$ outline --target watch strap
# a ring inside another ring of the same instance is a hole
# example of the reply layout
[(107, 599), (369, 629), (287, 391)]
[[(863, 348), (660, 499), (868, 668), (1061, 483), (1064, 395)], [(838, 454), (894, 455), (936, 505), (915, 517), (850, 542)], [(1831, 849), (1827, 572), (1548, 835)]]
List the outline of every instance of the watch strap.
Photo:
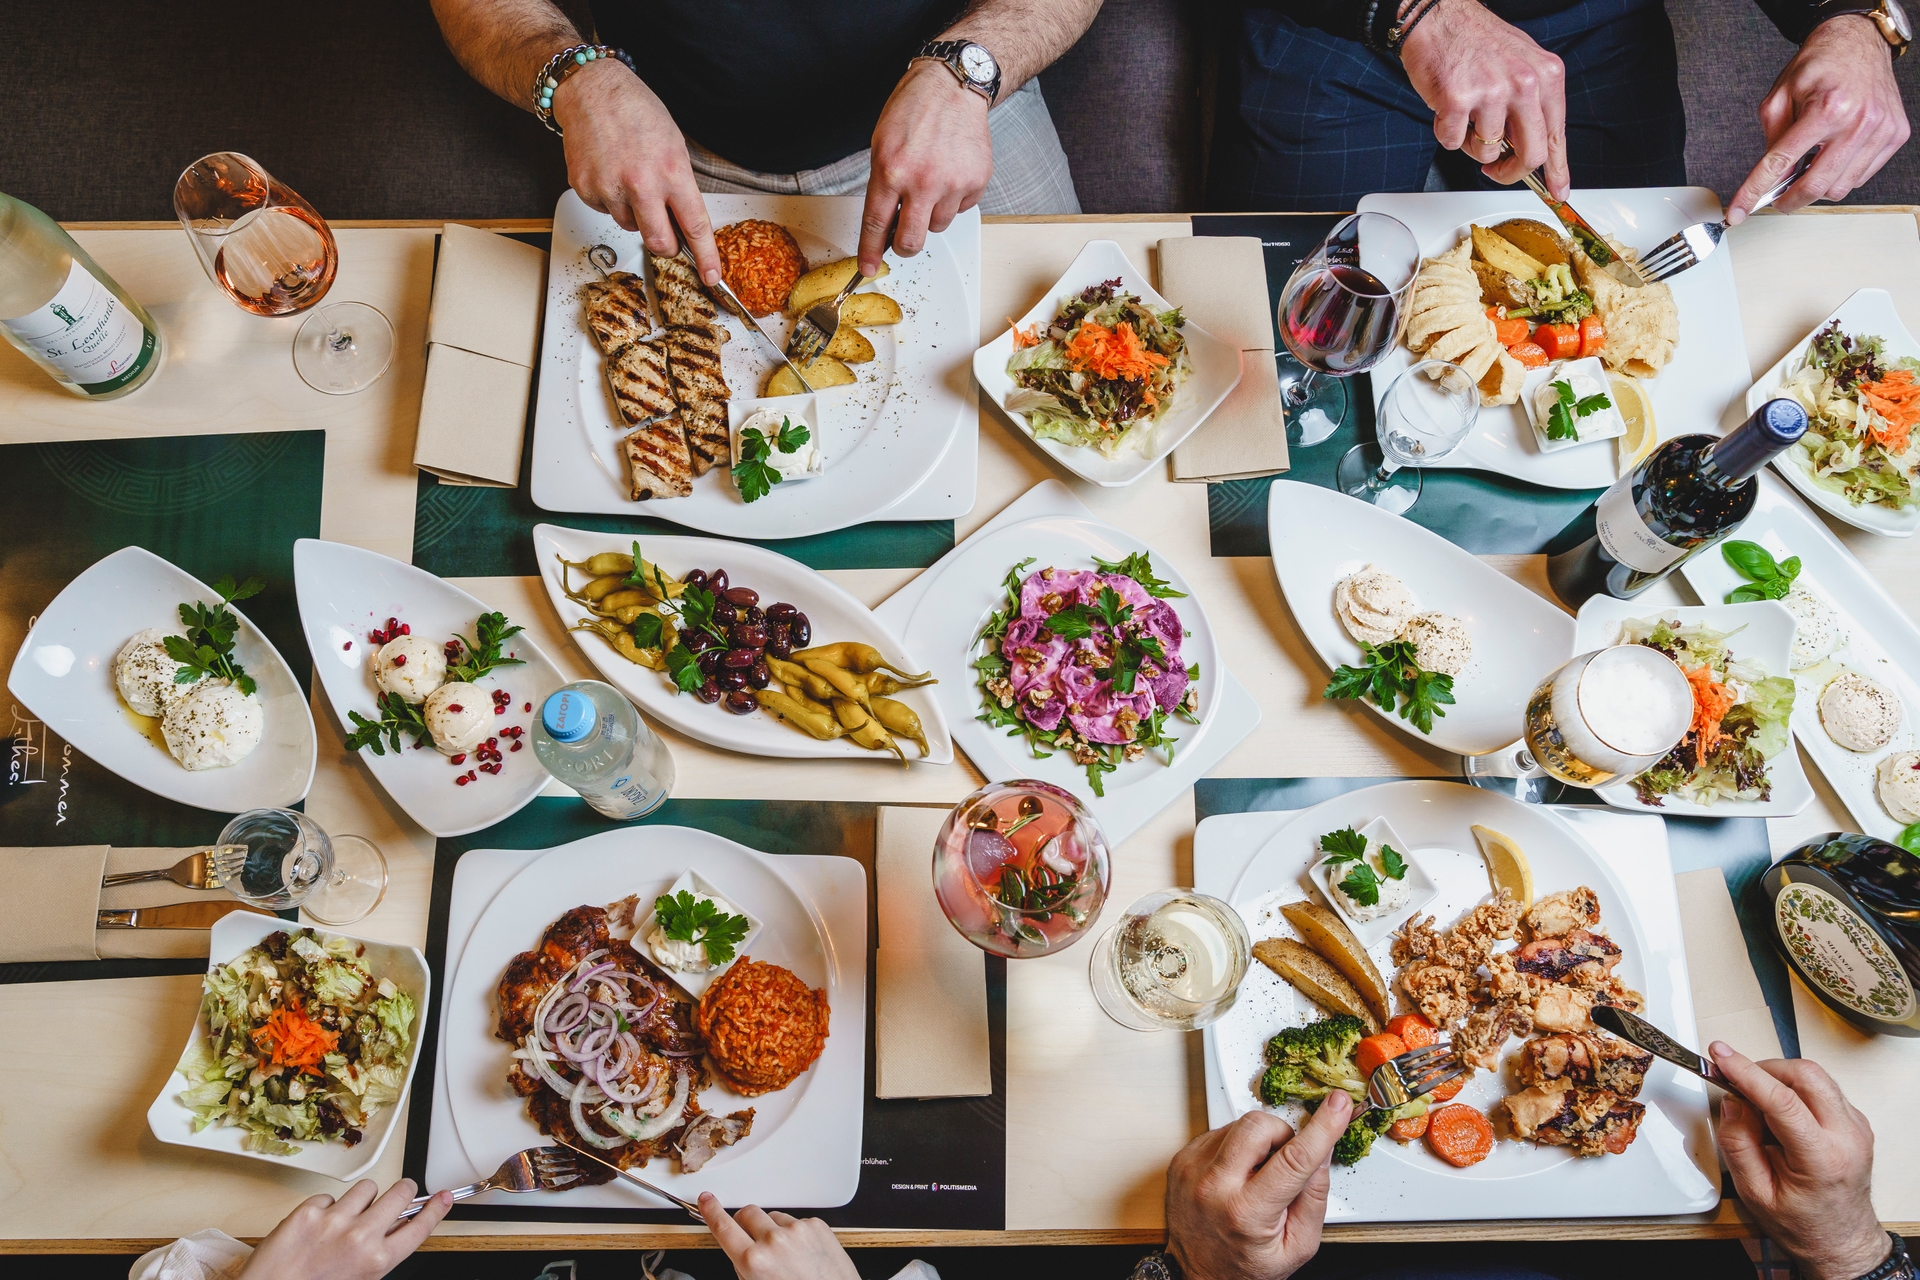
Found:
[(1176, 1260), (1170, 1255), (1164, 1252), (1154, 1252), (1142, 1258), (1127, 1280), (1183, 1280), (1183, 1273)]
[(1897, 1234), (1888, 1232), (1893, 1248), (1888, 1258), (1877, 1267), (1861, 1276), (1857, 1280), (1913, 1280), (1918, 1273), (1902, 1238)]
[(926, 42), (909, 62), (929, 59), (943, 63), (952, 71), (963, 86), (981, 94), (992, 104), (997, 100), (1001, 83), (1001, 75), (995, 58), (995, 77), (986, 85), (979, 84), (968, 75), (962, 60), (963, 50), (977, 42), (958, 39)]
[(1814, 5), (1814, 27), (1834, 18), (1849, 16), (1861, 16), (1873, 21), (1897, 58), (1906, 52), (1910, 42), (1899, 37), (1892, 21), (1886, 16), (1884, 3), (1861, 4), (1856, 0), (1825, 0)]

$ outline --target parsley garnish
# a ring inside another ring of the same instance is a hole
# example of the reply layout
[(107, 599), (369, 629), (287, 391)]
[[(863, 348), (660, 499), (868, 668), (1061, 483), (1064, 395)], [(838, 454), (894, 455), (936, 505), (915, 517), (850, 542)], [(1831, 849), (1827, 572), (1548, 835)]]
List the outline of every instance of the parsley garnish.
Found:
[(723, 913), (712, 900), (696, 897), (686, 889), (674, 895), (662, 895), (655, 903), (656, 918), (667, 938), (677, 941), (702, 943), (709, 962), (716, 965), (726, 963), (734, 957), (737, 944), (744, 939), (749, 929), (749, 922), (745, 916)]
[(678, 643), (665, 653), (664, 658), (668, 674), (680, 691), (692, 693), (703, 687), (707, 678), (700, 670), (696, 655), (684, 644)]
[(503, 642), (524, 629), (520, 625), (508, 626), (504, 614), (496, 611), (480, 615), (476, 624), (477, 643), (456, 633), (455, 639), (462, 645), (463, 655), (459, 663), (449, 664), (448, 680), (471, 683), (496, 667), (523, 664), (523, 660), (500, 656)]
[(1158, 598), (1184, 598), (1186, 593), (1172, 589), (1166, 581), (1154, 575), (1149, 557), (1144, 553), (1132, 553), (1119, 562), (1108, 562), (1093, 556), (1093, 560), (1102, 572), (1116, 573), (1134, 580), (1151, 596)]
[(1792, 556), (1778, 563), (1766, 548), (1752, 541), (1736, 540), (1723, 545), (1723, 559), (1748, 581), (1725, 595), (1725, 603), (1784, 599), (1791, 591), (1802, 567), (1800, 557)]
[(382, 714), (377, 722), (356, 711), (349, 711), (348, 716), (354, 727), (346, 740), (347, 747), (354, 752), (370, 746), (375, 755), (384, 755), (383, 737), (397, 754), (401, 749), (400, 735), (403, 730), (417, 740), (432, 745), (433, 739), (424, 719), (422, 708), (410, 704), (396, 692), (382, 694), (376, 704)]
[(1398, 880), (1406, 878), (1407, 865), (1403, 857), (1390, 846), (1381, 845), (1382, 853), (1381, 859), (1383, 870), (1388, 878)]
[(1368, 906), (1377, 905), (1379, 898), (1379, 880), (1369, 865), (1363, 860), (1353, 864), (1347, 875), (1339, 883), (1340, 889), (1357, 904)]
[(758, 428), (747, 428), (740, 433), (740, 461), (732, 467), (732, 474), (744, 501), (750, 504), (767, 495), (773, 486), (781, 482), (782, 476), (767, 461), (775, 447), (782, 454), (794, 453), (808, 442), (811, 434), (805, 425), (793, 423), (790, 418), (783, 416), (780, 427), (771, 441)]
[[(1337, 886), (1357, 904), (1369, 906), (1378, 904), (1381, 877), (1365, 859), (1368, 841), (1350, 826), (1321, 836), (1319, 844), (1322, 851), (1328, 855), (1322, 862), (1331, 872), (1351, 863)], [(1386, 879), (1399, 880), (1405, 877), (1408, 868), (1401, 855), (1390, 846), (1382, 845), (1380, 862)]]
[(1578, 439), (1577, 420), (1611, 406), (1611, 400), (1604, 394), (1597, 393), (1577, 400), (1569, 381), (1557, 380), (1551, 384), (1556, 394), (1556, 403), (1549, 408), (1546, 435), (1549, 440)]
[(1362, 649), (1368, 665), (1360, 667), (1340, 665), (1322, 694), (1328, 699), (1365, 698), (1411, 722), (1420, 732), (1431, 733), (1434, 716), (1446, 716), (1441, 705), (1453, 705), (1452, 676), (1422, 670), (1414, 660), (1415, 648), (1410, 641), (1395, 641), (1379, 647), (1362, 643)]
[(1326, 864), (1331, 865), (1363, 858), (1367, 842), (1355, 829), (1350, 827), (1323, 835), (1319, 843), (1321, 850), (1329, 855), (1325, 860)]
[(1094, 605), (1076, 604), (1063, 608), (1048, 618), (1045, 628), (1055, 635), (1069, 639), (1083, 638), (1093, 634), (1092, 622), (1096, 619), (1105, 623), (1109, 629), (1116, 629), (1132, 617), (1134, 611), (1112, 587), (1103, 586)]
[(165, 637), (164, 648), (170, 658), (181, 664), (173, 677), (176, 684), (190, 684), (206, 676), (228, 679), (246, 695), (255, 694), (258, 685), (231, 656), (239, 621), (224, 605), (252, 597), (265, 588), (265, 581), (256, 575), (237, 585), (231, 574), (223, 575), (213, 586), (221, 601), (211, 609), (199, 603), (178, 605), (178, 613), (187, 635)]
[(664, 639), (664, 621), (659, 615), (651, 612), (641, 612), (635, 619), (630, 629), (636, 645), (642, 649), (659, 649)]
[(669, 584), (663, 573), (657, 565), (648, 565), (641, 555), (640, 545), (636, 539), (632, 544), (632, 554), (633, 566), (621, 585), (626, 588), (642, 589), (663, 601), (670, 599)]

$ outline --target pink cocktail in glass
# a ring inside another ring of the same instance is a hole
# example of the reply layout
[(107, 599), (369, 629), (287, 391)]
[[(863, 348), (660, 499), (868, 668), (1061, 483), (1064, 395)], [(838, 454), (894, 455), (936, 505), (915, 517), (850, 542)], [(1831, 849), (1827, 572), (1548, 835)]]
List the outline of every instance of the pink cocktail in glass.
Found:
[(964, 937), (985, 950), (1012, 958), (1031, 958), (1070, 946), (1099, 917), (1110, 879), (1109, 849), (1096, 821), (1070, 792), (1042, 781), (1016, 780), (986, 785), (956, 807), (943, 826), (934, 851), (933, 877), (936, 896), (949, 920)]

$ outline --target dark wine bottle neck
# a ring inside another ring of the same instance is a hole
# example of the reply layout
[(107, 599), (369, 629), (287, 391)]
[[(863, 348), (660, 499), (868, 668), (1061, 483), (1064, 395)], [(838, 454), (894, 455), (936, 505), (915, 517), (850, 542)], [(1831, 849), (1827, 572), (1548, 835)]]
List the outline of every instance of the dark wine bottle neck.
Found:
[(1708, 448), (1701, 462), (1699, 475), (1702, 482), (1723, 489), (1736, 487), (1754, 476), (1776, 456), (1801, 438), (1809, 426), (1805, 410), (1794, 400), (1782, 398), (1767, 402), (1739, 427)]

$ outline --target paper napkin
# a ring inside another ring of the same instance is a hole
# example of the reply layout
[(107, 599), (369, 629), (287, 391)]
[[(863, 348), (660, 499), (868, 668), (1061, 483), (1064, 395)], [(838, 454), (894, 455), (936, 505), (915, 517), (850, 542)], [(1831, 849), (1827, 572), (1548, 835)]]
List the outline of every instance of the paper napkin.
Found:
[(414, 457), (415, 465), (448, 483), (514, 487), (518, 482), (532, 372), (538, 355), (547, 255), (540, 249), (494, 233), (451, 222), (443, 227), (428, 328), (428, 363)]
[(1263, 250), (1257, 237), (1187, 236), (1158, 241), (1159, 291), (1168, 301), (1181, 308), (1189, 320), (1243, 352), (1245, 373), (1234, 391), (1173, 454), (1172, 478), (1179, 482), (1204, 482), (1274, 474), (1288, 470), (1289, 464), (1277, 372)]
[(97, 911), (134, 909), (188, 902), (229, 899), (225, 892), (185, 889), (165, 879), (104, 889), (101, 882), (108, 874), (169, 868), (196, 848), (124, 848), (97, 845), (0, 849), (0, 882), (9, 886), (9, 893), (0, 896), (0, 963), (140, 958), (190, 958), (208, 955), (209, 929), (96, 929)]
[(981, 1096), (992, 1092), (984, 953), (966, 941), (948, 922), (932, 892), (932, 851), (948, 810), (883, 806), (878, 810), (876, 846), (878, 921), (876, 1012), (876, 1095), (883, 1098)]
[(1773, 1018), (1751, 964), (1745, 941), (1722, 870), (1711, 867), (1674, 876), (1700, 1043), (1692, 1047), (1704, 1054), (1713, 1040), (1723, 1040), (1754, 1060), (1779, 1057), (1781, 1050)]

